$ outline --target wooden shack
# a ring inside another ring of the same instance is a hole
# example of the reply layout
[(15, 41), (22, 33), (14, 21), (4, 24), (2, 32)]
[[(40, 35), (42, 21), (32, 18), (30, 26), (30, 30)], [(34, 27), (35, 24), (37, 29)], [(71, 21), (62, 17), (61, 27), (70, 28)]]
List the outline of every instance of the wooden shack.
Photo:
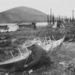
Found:
[(36, 29), (36, 24), (34, 23), (20, 23), (19, 25), (18, 23), (19, 29), (20, 30), (31, 29)]
[(0, 25), (0, 32), (5, 32), (9, 30), (7, 29), (9, 29), (7, 25)]

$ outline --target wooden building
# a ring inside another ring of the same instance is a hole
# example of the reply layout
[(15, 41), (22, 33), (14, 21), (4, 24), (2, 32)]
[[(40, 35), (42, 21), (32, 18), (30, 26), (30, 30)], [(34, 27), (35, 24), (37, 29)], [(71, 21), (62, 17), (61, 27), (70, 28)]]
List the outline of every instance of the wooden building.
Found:
[(2, 26), (0, 26), (0, 30), (1, 29), (7, 30), (8, 28), (8, 26), (6, 25)]
[(8, 27), (7, 25), (0, 25), (0, 32), (7, 32), (9, 28)]
[(18, 27), (17, 23), (3, 23), (1, 24), (0, 25), (0, 32), (5, 32), (10, 31), (8, 32), (12, 31), (16, 31), (18, 28)]
[(19, 25), (18, 23), (19, 29), (20, 30), (31, 29), (36, 29), (36, 24), (34, 23), (20, 23)]

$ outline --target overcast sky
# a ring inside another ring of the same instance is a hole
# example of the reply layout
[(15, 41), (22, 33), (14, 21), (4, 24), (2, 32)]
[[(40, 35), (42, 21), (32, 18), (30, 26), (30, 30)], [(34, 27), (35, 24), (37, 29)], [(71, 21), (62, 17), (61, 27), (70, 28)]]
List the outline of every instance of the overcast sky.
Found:
[(13, 8), (19, 6), (24, 6), (34, 8), (44, 12), (45, 13), (50, 14), (50, 9), (52, 9), (52, 14), (53, 12), (55, 16), (59, 16), (59, 15), (63, 16), (72, 17), (72, 10), (74, 10), (75, 12), (75, 0), (0, 0), (0, 12), (3, 11)]

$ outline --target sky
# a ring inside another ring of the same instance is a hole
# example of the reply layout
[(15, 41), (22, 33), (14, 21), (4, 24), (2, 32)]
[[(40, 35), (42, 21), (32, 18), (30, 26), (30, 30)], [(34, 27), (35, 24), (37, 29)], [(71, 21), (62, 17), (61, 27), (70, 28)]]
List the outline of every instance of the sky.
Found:
[[(51, 13), (50, 10), (52, 10), (52, 15), (53, 14), (56, 16), (60, 16), (67, 17), (65, 16), (70, 17), (72, 17), (72, 11), (74, 10), (75, 11), (75, 0), (0, 0), (0, 12), (10, 9), (15, 7), (22, 6), (30, 7), (41, 11), (47, 14), (50, 14)], [(73, 13), (75, 14), (75, 12)]]

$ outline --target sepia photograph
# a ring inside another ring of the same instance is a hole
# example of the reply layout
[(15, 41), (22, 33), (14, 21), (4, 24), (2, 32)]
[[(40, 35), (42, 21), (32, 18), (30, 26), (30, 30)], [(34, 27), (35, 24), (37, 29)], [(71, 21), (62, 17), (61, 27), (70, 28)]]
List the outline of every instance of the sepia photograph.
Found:
[(75, 11), (75, 1), (73, 0), (0, 0), (0, 75), (75, 75), (75, 15), (74, 17)]

